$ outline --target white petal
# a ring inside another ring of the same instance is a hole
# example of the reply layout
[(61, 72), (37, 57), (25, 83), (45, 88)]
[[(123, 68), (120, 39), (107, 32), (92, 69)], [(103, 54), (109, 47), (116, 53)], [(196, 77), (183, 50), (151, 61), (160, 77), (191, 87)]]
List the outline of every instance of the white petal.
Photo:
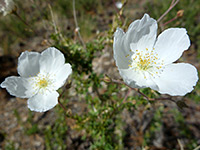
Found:
[(169, 64), (173, 62), (174, 62), (180, 58), (183, 52), (189, 48), (190, 44), (190, 40), (188, 35), (186, 29), (182, 28), (170, 28), (166, 30), (159, 35), (155, 45), (155, 50), (158, 54), (161, 59), (163, 59), (165, 64)]
[(57, 49), (53, 47), (50, 47), (48, 48), (44, 51), (41, 53), (41, 57), (39, 62), (40, 66), (40, 72), (53, 73), (55, 73), (64, 65), (65, 61), (64, 55), (58, 50)]
[(55, 81), (56, 79), (55, 86), (56, 91), (58, 89), (65, 84), (66, 80), (71, 73), (72, 73), (72, 69), (70, 64), (68, 63), (66, 64), (64, 64), (62, 68), (59, 70), (58, 71), (56, 74)]
[(136, 70), (132, 68), (130, 69), (121, 69), (119, 70), (120, 74), (121, 75), (123, 79), (126, 84), (133, 88), (142, 88), (149, 87), (153, 89), (157, 90), (158, 88), (154, 81), (153, 82), (151, 75), (147, 72), (138, 70), (134, 71)]
[(128, 60), (125, 56), (133, 54), (130, 51), (130, 44), (135, 42), (136, 46), (134, 49), (146, 50), (144, 49), (147, 48), (152, 49), (155, 42), (157, 31), (157, 21), (152, 18), (150, 18), (148, 14), (145, 14), (141, 20), (137, 20), (131, 23), (129, 27), (127, 32), (124, 35), (124, 32), (120, 29), (118, 28), (114, 35), (114, 42), (113, 46), (114, 52), (114, 57), (116, 61), (117, 66), (121, 69), (127, 69), (128, 67)]
[(158, 86), (159, 90), (157, 91), (160, 92), (162, 94), (168, 94), (174, 96), (183, 96), (186, 94), (191, 92), (196, 84), (198, 80), (198, 75), (197, 71), (195, 67), (189, 64), (185, 63), (178, 63), (176, 64), (170, 64), (166, 66), (165, 67), (160, 77), (156, 78), (155, 77), (155, 81)]
[(126, 43), (128, 50), (130, 50), (130, 44), (133, 43), (137, 43), (137, 48), (141, 50), (145, 50), (145, 48), (147, 48), (152, 49), (156, 39), (157, 33), (157, 21), (152, 18), (150, 18), (148, 14), (145, 14), (141, 20), (137, 20), (130, 24), (130, 25), (126, 34), (124, 38), (124, 40)]
[(55, 106), (58, 102), (58, 98), (59, 94), (55, 91), (54, 91), (50, 93), (49, 92), (47, 93), (41, 94), (43, 93), (38, 93), (38, 94), (30, 98), (27, 103), (28, 103), (28, 108), (32, 111), (40, 112), (44, 112), (47, 111)]
[(6, 78), (4, 82), (1, 83), (1, 87), (4, 88), (8, 89), (7, 90), (10, 94), (11, 95), (22, 98), (27, 98), (32, 97), (35, 93), (36, 92), (32, 86), (32, 82), (31, 78), (27, 78), (11, 76), (11, 77)]
[(121, 1), (120, 3), (119, 1), (115, 3), (115, 6), (119, 9), (121, 9), (123, 5)]
[(125, 51), (125, 49), (123, 45), (123, 40), (122, 40), (124, 33), (122, 29), (118, 28), (117, 29), (114, 35), (114, 39), (113, 48), (114, 58), (116, 62), (116, 65), (120, 68), (128, 68), (128, 58), (127, 60), (126, 55), (130, 54), (128, 53), (130, 52)]
[(4, 16), (12, 12), (15, 6), (14, 1), (12, 0), (5, 0), (6, 6), (4, 14)]
[(37, 52), (30, 52), (26, 51), (22, 53), (18, 59), (18, 74), (23, 77), (35, 76), (39, 71), (39, 64), (40, 54)]

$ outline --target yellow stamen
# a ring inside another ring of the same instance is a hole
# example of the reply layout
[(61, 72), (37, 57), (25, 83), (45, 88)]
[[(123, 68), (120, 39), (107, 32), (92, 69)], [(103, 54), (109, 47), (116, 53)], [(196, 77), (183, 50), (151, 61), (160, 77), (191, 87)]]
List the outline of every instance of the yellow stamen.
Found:
[(128, 54), (124, 57), (128, 57), (130, 55)]

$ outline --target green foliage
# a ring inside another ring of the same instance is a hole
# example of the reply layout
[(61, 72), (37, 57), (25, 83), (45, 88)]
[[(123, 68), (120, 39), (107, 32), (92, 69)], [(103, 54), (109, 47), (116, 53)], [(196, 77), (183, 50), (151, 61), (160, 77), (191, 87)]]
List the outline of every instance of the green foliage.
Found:
[(157, 109), (154, 114), (154, 118), (153, 116), (152, 122), (149, 128), (150, 129), (145, 132), (143, 146), (147, 146), (152, 144), (153, 140), (154, 138), (155, 140), (155, 135), (157, 131), (158, 133), (161, 129), (162, 124), (163, 110), (163, 106), (161, 106), (158, 108)]
[(187, 143), (185, 147), (187, 149), (195, 149), (198, 145), (197, 143), (197, 139), (194, 139), (193, 136), (195, 136), (191, 133), (190, 126), (191, 125), (185, 125), (187, 124), (182, 114), (177, 110), (172, 110), (172, 112), (176, 117), (174, 118), (178, 127), (180, 130), (180, 137), (187, 139), (188, 139)]
[(15, 148), (14, 144), (15, 143), (10, 141), (6, 143), (5, 150), (19, 150)]
[(28, 118), (26, 122), (27, 123), (23, 123), (21, 119), (21, 117), (18, 111), (15, 109), (14, 111), (14, 115), (17, 119), (18, 124), (22, 126), (24, 130), (24, 132), (28, 135), (32, 135), (39, 132), (38, 126), (37, 124), (33, 122), (33, 112), (29, 111)]
[[(101, 31), (98, 27), (98, 22), (95, 15), (103, 10), (102, 5), (107, 2), (92, 0), (76, 0), (76, 9), (81, 35), (90, 38), (85, 40), (85, 45), (82, 45), (77, 34), (73, 32), (75, 28), (72, 22), (72, 31), (66, 32), (61, 23), (56, 26), (58, 33), (48, 33), (51, 42), (51, 46), (55, 46), (64, 53), (67, 62), (71, 64), (73, 68), (72, 81), (72, 87), (75, 92), (75, 99), (79, 102), (86, 104), (86, 110), (79, 116), (76, 112), (70, 113), (66, 112), (59, 106), (55, 108), (56, 120), (52, 125), (47, 125), (44, 131), (40, 130), (37, 123), (33, 121), (33, 113), (29, 112), (27, 123), (22, 123), (19, 111), (15, 110), (14, 114), (19, 124), (27, 135), (33, 135), (39, 133), (45, 137), (45, 148), (49, 150), (53, 149), (64, 150), (68, 148), (66, 144), (68, 130), (71, 130), (67, 124), (66, 118), (72, 118), (75, 122), (77, 131), (86, 131), (80, 140), (90, 139), (90, 150), (121, 150), (125, 148), (123, 141), (126, 134), (124, 130), (125, 125), (121, 115), (125, 109), (129, 112), (136, 111), (142, 108), (145, 110), (150, 110), (149, 107), (153, 107), (153, 111), (154, 115), (149, 126), (143, 134), (143, 143), (140, 147), (152, 145), (156, 135), (163, 128), (163, 117), (166, 112), (164, 106), (155, 106), (153, 102), (149, 102), (140, 95), (134, 93), (124, 100), (125, 94), (122, 89), (128, 90), (127, 86), (110, 83), (103, 83), (104, 74), (98, 74), (93, 70), (92, 63), (98, 54), (103, 54), (103, 49), (107, 46), (112, 47), (113, 38), (113, 34), (117, 27), (127, 28), (125, 23), (124, 25), (119, 13), (115, 15), (108, 31), (93, 35), (92, 29), (96, 29)], [(180, 4), (175, 7), (162, 21), (163, 23), (175, 17), (178, 10), (184, 9), (184, 16), (165, 26), (165, 28), (172, 27), (185, 27), (187, 30), (193, 44), (200, 57), (200, 27), (197, 16), (200, 5), (200, 1), (180, 1)], [(4, 20), (0, 20), (2, 24), (1, 28), (7, 34), (14, 31), (14, 35), (5, 38), (2, 42), (8, 44), (14, 42), (17, 37), (26, 38), (33, 37), (33, 33), (24, 24), (19, 21), (13, 22), (13, 16)], [(188, 140), (187, 144), (187, 149), (194, 149), (197, 145), (197, 140), (192, 138), (189, 127), (185, 126), (184, 118), (178, 110), (169, 112), (174, 115), (174, 121), (180, 131), (180, 135)], [(51, 3), (53, 12), (59, 15), (63, 18), (73, 19), (72, 1), (56, 0)], [(151, 17), (158, 18), (169, 6), (169, 1), (152, 0), (148, 2), (145, 6)], [(35, 12), (35, 17), (29, 18), (23, 10), (23, 5), (19, 11), (24, 19), (30, 21), (36, 27), (37, 18), (42, 17), (44, 21), (48, 21), (52, 19), (48, 5), (45, 5), (43, 13)], [(200, 84), (198, 84), (195, 91), (187, 96), (192, 99), (199, 103), (199, 96)], [(68, 103), (72, 98), (67, 91), (60, 99), (64, 106), (68, 109)], [(147, 88), (140, 91), (149, 97), (154, 98), (160, 96), (156, 92)], [(4, 149), (11, 150), (15, 149), (14, 144), (8, 142)], [(31, 8), (39, 8), (35, 5), (31, 5)], [(184, 105), (180, 101), (178, 105)], [(9, 27), (7, 24), (13, 24)], [(94, 7), (98, 4), (98, 8)], [(121, 12), (123, 18), (123, 10)], [(95, 14), (94, 17), (90, 14)], [(21, 4), (20, 0), (18, 3)]]
[(53, 126), (47, 125), (45, 131), (44, 130), (45, 140), (45, 145), (47, 150), (55, 149), (62, 150), (66, 149), (67, 145), (64, 142), (64, 140), (66, 136), (68, 128), (66, 124), (65, 116), (63, 110), (58, 110), (57, 112), (58, 116), (59, 116), (55, 122), (55, 124)]

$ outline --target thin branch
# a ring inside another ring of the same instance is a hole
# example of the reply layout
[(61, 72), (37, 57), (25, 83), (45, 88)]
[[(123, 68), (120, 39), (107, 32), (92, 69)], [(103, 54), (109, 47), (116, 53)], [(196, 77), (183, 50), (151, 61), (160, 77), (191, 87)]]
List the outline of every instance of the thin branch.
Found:
[(199, 150), (200, 149), (200, 145), (198, 146), (193, 150)]
[(65, 117), (66, 121), (68, 117), (69, 118), (76, 120), (78, 119), (76, 115), (73, 115), (70, 109), (68, 110), (66, 109), (64, 105), (60, 102), (60, 97), (59, 95), (58, 102), (58, 103), (65, 112), (66, 119)]
[(23, 23), (29, 28), (37, 35), (36, 31), (22, 18), (16, 11), (13, 11), (13, 14)]
[(139, 90), (140, 89), (135, 88), (131, 88), (134, 90), (144, 97), (146, 100), (151, 101), (164, 100), (169, 100), (175, 103), (176, 103), (174, 100), (169, 97), (167, 98), (161, 98), (163, 97), (159, 98), (150, 98)]
[(180, 146), (180, 150), (184, 150), (184, 147), (181, 141), (182, 140), (177, 139), (179, 146)]
[(116, 1), (114, 0), (113, 1), (113, 2), (116, 12), (118, 13), (119, 10), (116, 5)]
[(124, 8), (127, 3), (127, 0), (124, 0), (124, 1), (121, 8), (117, 8), (116, 3), (116, 2), (117, 1), (113, 0), (113, 3), (115, 7), (116, 12), (118, 15), (118, 17), (121, 21), (122, 17), (122, 13)]
[(59, 35), (57, 36), (59, 36), (61, 40), (65, 40), (64, 39), (57, 25), (56, 24), (55, 18), (52, 8), (50, 4), (48, 4), (48, 5), (50, 12), (52, 20), (52, 22), (54, 29), (55, 33)]
[(65, 112), (66, 117), (76, 120), (78, 118), (76, 116), (71, 114), (71, 110), (66, 109), (66, 107), (62, 104), (60, 100), (65, 91), (66, 90), (63, 90), (58, 99), (58, 103)]
[(170, 5), (171, 6), (174, 4), (175, 0), (172, 0), (172, 1)]
[(66, 112), (68, 112), (68, 111), (60, 101), (60, 98), (58, 98), (58, 102), (62, 109)]
[(76, 14), (75, 1), (76, 0), (73, 0), (73, 12), (74, 20), (76, 28), (75, 30), (77, 31), (79, 38), (81, 42), (84, 47), (85, 48), (86, 48), (85, 44), (80, 33), (78, 24)]
[(70, 84), (65, 84), (62, 88), (62, 92), (58, 98), (58, 103), (60, 106), (65, 112), (66, 118), (68, 118), (66, 117), (76, 120), (79, 118), (77, 116), (72, 114), (71, 110), (66, 108), (61, 102), (60, 100), (61, 98), (64, 94), (67, 88), (67, 86)]
[(61, 109), (62, 107), (64, 111), (67, 112), (69, 111), (65, 108), (65, 107), (60, 101), (61, 97), (64, 95), (66, 88), (66, 83), (62, 88), (62, 92), (58, 98), (58, 102), (61, 107)]
[(56, 24), (54, 18), (55, 18), (50, 4), (48, 4), (48, 5), (50, 12), (51, 16), (54, 29), (56, 34), (58, 34), (58, 32)]
[(175, 3), (172, 4), (171, 2), (172, 6), (171, 4), (170, 6), (166, 12), (156, 21), (159, 22), (171, 11), (171, 9), (175, 7), (180, 0), (176, 0), (176, 2), (173, 1), (175, 0), (171, 1)]
[[(173, 102), (176, 103), (176, 101), (175, 101), (171, 98), (170, 97), (166, 98), (161, 98), (163, 97), (159, 98), (150, 98), (139, 90), (138, 88), (133, 88), (129, 86), (122, 81), (113, 79), (110, 78), (113, 83), (126, 85), (127, 86), (131, 89), (137, 92), (145, 98), (146, 100), (151, 101), (164, 100), (168, 100)], [(125, 96), (124, 100), (126, 98)]]
[(122, 84), (126, 85), (127, 86), (123, 81), (112, 79), (110, 78), (113, 83)]
[(143, 93), (138, 89), (136, 88), (131, 88), (134, 90), (144, 97), (145, 99), (149, 101), (150, 98)]
[(126, 101), (132, 89), (130, 87), (129, 89), (125, 96), (123, 100), (123, 103)]
[(164, 26), (170, 23), (178, 18), (177, 16), (168, 21), (163, 24), (163, 26)]

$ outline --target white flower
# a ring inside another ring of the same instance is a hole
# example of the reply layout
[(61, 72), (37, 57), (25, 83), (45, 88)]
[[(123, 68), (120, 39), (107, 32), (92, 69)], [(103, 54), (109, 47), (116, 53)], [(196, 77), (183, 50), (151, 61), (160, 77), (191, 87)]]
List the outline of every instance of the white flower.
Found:
[(119, 9), (121, 9), (123, 5), (122, 3), (118, 1), (118, 2), (115, 3), (115, 6)]
[(54, 107), (58, 102), (58, 98), (59, 94), (55, 91), (64, 85), (65, 81), (72, 72), (71, 65), (67, 63), (65, 65), (65, 60), (64, 56), (60, 51), (53, 47), (45, 49), (41, 54), (37, 52), (30, 52), (26, 51), (22, 53), (18, 59), (18, 71), (19, 77), (13, 76), (6, 78), (4, 82), (0, 83), (2, 88), (6, 88), (9, 93), (14, 96), (22, 98), (28, 98), (28, 106), (30, 110), (39, 112), (43, 112), (48, 110)]
[(7, 16), (6, 15), (11, 13), (15, 8), (16, 7), (13, 0), (0, 0), (0, 13), (3, 13), (3, 16)]
[(190, 40), (187, 34), (187, 31), (183, 28), (170, 28), (161, 33), (156, 40), (157, 32), (157, 22), (146, 13), (141, 20), (137, 20), (131, 23), (126, 34), (122, 29), (118, 28), (114, 35), (114, 58), (120, 74), (126, 84), (133, 88), (143, 88), (148, 87), (152, 89), (157, 91), (162, 94), (168, 94), (174, 96), (182, 96), (192, 91), (198, 80), (198, 75), (197, 71), (195, 67), (189, 64), (185, 63), (172, 63), (180, 58), (183, 52), (189, 48), (190, 44)]

